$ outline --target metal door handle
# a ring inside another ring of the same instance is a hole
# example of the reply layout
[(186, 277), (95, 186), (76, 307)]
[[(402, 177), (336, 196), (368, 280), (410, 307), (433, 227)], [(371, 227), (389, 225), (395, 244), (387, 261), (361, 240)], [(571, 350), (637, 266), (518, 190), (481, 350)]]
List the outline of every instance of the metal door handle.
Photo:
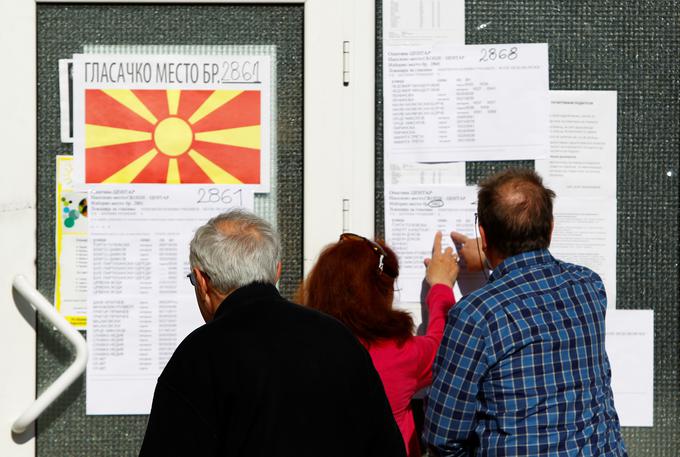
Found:
[(34, 421), (85, 371), (88, 355), (87, 343), (83, 337), (64, 317), (59, 314), (52, 304), (21, 275), (17, 275), (13, 281), (13, 287), (24, 298), (42, 315), (48, 319), (75, 347), (76, 357), (72, 364), (46, 389), (33, 402), (14, 422), (12, 426), (12, 431), (18, 434), (24, 432), (29, 425)]

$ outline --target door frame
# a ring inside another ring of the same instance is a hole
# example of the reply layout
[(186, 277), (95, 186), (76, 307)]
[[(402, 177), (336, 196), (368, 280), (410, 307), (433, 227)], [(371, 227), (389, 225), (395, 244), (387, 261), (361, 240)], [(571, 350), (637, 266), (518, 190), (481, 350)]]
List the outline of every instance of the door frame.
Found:
[(36, 122), (36, 31), (35, 4), (31, 1), (0, 0), (0, 47), (4, 62), (10, 63), (0, 74), (0, 98), (5, 109), (0, 110), (0, 126), (5, 145), (0, 150), (0, 157), (5, 165), (0, 183), (0, 259), (0, 291), (0, 364), (3, 374), (0, 378), (0, 455), (31, 456), (36, 453), (32, 430), (28, 430), (24, 435), (15, 437), (11, 432), (11, 425), (36, 396), (36, 356), (35, 311), (14, 302), (11, 283), (15, 275), (23, 274), (35, 285), (36, 235)]

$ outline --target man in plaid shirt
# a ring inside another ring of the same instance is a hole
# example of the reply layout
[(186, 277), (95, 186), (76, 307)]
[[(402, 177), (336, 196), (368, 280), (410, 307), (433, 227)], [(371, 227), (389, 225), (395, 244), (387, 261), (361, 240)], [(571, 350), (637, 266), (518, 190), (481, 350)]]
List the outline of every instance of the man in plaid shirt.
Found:
[[(605, 350), (605, 315), (607, 304), (604, 286), (599, 276), (589, 269), (557, 260), (548, 252), (553, 227), (552, 204), (554, 193), (543, 186), (541, 178), (534, 171), (514, 169), (499, 173), (481, 183), (478, 198), (478, 212), (481, 247), (493, 272), (485, 286), (462, 299), (449, 312), (445, 334), (433, 367), (433, 382), (427, 401), (424, 436), (432, 454), (439, 456), (627, 456), (610, 386), (610, 367)], [(482, 268), (476, 241), (453, 233), (469, 269)]]

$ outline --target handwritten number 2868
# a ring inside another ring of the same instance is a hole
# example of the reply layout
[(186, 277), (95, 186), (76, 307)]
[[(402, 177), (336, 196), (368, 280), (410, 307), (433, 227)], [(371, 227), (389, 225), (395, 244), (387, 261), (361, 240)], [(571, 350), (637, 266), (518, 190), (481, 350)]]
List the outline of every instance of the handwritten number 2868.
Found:
[(518, 52), (516, 47), (512, 47), (508, 49), (504, 48), (499, 49), (495, 48), (482, 48), (480, 57), (479, 61), (483, 62), (499, 60), (514, 60), (518, 57)]

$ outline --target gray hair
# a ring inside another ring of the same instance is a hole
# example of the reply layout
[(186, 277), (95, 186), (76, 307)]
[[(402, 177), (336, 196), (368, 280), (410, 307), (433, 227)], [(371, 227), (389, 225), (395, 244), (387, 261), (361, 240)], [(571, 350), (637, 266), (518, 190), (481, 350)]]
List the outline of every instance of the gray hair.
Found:
[(204, 225), (197, 229), (190, 245), (190, 265), (209, 275), (213, 286), (223, 294), (254, 282), (262, 282), (274, 284), (276, 282), (280, 249), (279, 236), (267, 221), (245, 210), (235, 209), (221, 214), (211, 219)]

